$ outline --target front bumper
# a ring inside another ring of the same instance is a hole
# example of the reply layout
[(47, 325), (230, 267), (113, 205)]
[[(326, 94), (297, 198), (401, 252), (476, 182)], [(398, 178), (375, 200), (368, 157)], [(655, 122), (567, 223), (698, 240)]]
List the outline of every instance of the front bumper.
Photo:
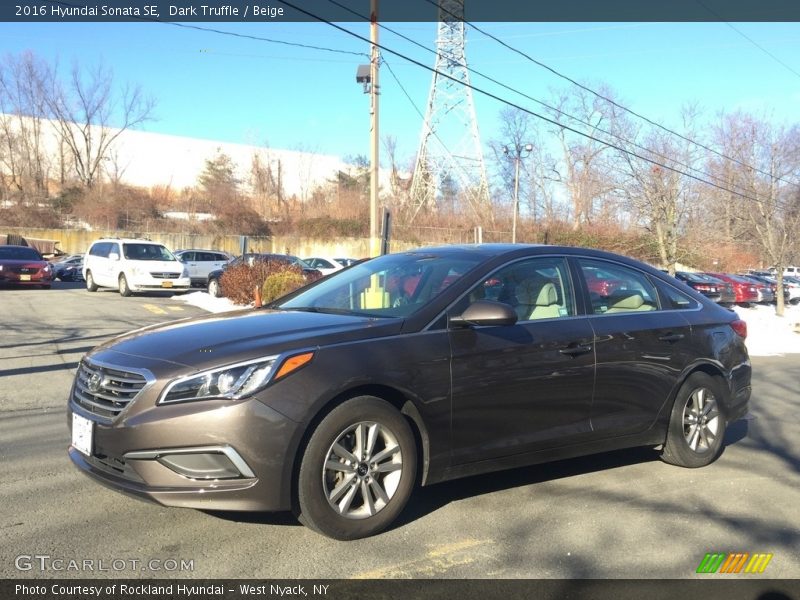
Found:
[(71, 429), (73, 412), (93, 422), (92, 456), (86, 456), (71, 445), (68, 452), (73, 464), (85, 474), (109, 488), (163, 505), (209, 510), (272, 511), (290, 510), (291, 506), (291, 477), (296, 447), (300, 436), (299, 425), (254, 399), (238, 402), (204, 401), (152, 407), (129, 417), (124, 412), (109, 424), (70, 401), (67, 421)]
[(182, 290), (188, 290), (191, 286), (191, 281), (189, 277), (170, 278), (168, 279), (155, 278), (148, 275), (137, 275), (129, 278), (128, 280), (131, 291), (159, 291)]

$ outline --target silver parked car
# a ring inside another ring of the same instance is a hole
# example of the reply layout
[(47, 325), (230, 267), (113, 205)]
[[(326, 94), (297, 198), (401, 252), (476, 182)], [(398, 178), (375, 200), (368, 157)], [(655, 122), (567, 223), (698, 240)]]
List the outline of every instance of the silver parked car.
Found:
[(233, 257), (226, 253), (221, 251), (196, 249), (191, 249), (187, 250), (182, 250), (175, 253), (176, 257), (187, 266), (192, 285), (202, 285), (204, 288), (208, 282), (208, 277), (211, 272), (220, 269), (225, 265), (232, 260)]

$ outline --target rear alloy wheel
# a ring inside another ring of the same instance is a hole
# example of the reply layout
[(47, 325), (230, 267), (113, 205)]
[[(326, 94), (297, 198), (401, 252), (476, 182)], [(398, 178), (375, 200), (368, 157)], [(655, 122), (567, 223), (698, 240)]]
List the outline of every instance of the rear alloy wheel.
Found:
[(726, 424), (726, 420), (721, 402), (724, 396), (719, 380), (705, 373), (697, 372), (689, 377), (679, 391), (672, 411), (667, 438), (661, 457), (666, 462), (680, 466), (694, 468), (707, 465), (714, 461), (721, 453)]
[(208, 292), (211, 296), (216, 297), (221, 297), (221, 291), (218, 279), (211, 279), (208, 283)]
[(119, 286), (119, 292), (121, 296), (126, 297), (131, 297), (132, 293), (128, 284), (125, 274), (120, 274), (118, 282)]
[(413, 433), (405, 418), (391, 405), (376, 397), (363, 396), (346, 401), (325, 417), (314, 432), (303, 455), (298, 482), (299, 519), (302, 523), (323, 534), (339, 540), (359, 539), (381, 532), (394, 521), (407, 503), (415, 484), (417, 455)]
[(98, 286), (95, 283), (91, 271), (87, 271), (86, 276), (86, 287), (87, 291), (91, 292), (95, 292), (98, 290)]

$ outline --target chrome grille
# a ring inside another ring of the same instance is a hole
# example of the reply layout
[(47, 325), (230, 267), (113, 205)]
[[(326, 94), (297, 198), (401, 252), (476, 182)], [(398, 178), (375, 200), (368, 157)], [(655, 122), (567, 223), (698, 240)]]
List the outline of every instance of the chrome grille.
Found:
[(116, 417), (137, 395), (147, 383), (145, 376), (139, 373), (92, 365), (86, 361), (82, 361), (77, 371), (73, 395), (73, 401), (88, 411), (99, 416), (110, 420)]
[(153, 278), (158, 279), (176, 279), (180, 277), (180, 273), (168, 272), (151, 272), (150, 274)]

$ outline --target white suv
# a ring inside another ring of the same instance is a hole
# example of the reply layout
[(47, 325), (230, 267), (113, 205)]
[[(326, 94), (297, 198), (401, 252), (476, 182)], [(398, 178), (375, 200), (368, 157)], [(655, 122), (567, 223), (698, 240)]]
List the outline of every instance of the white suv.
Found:
[(190, 287), (190, 279), (186, 267), (163, 245), (149, 240), (108, 238), (95, 241), (90, 247), (84, 258), (83, 273), (87, 290), (94, 293), (100, 287), (117, 288), (122, 296), (130, 296), (133, 292), (165, 290), (187, 291)]

